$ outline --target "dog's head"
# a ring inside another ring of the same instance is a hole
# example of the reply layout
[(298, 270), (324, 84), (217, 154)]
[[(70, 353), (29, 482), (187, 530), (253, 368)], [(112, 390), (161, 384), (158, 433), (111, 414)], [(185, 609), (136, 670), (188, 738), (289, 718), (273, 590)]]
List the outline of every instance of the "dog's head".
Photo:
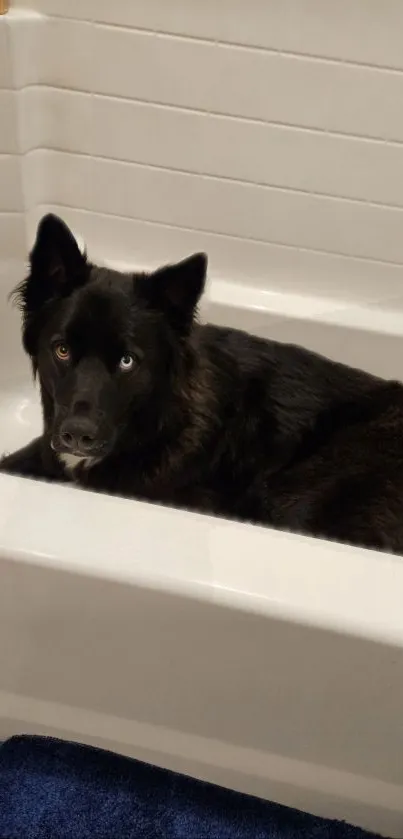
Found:
[(40, 379), (44, 412), (45, 430), (56, 453), (81, 458), (104, 458), (123, 438), (128, 429), (145, 439), (163, 425), (165, 412), (169, 412), (174, 390), (183, 387), (183, 376), (191, 375), (192, 355), (189, 341), (197, 305), (205, 283), (207, 260), (204, 254), (196, 254), (180, 263), (162, 268), (151, 274), (125, 274), (92, 265), (81, 252), (71, 232), (61, 220), (49, 214), (40, 223), (35, 244), (30, 256), (30, 274), (15, 292), (23, 313), (23, 344)]

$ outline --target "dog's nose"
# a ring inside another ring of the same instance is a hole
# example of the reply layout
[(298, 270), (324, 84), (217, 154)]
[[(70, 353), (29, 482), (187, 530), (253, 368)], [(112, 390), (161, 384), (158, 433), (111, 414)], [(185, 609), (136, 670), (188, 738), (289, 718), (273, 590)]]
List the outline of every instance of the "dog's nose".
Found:
[(83, 455), (89, 455), (97, 447), (97, 430), (93, 423), (88, 419), (84, 418), (78, 418), (65, 420), (60, 429), (59, 436), (60, 442), (65, 451), (70, 452), (77, 452)]

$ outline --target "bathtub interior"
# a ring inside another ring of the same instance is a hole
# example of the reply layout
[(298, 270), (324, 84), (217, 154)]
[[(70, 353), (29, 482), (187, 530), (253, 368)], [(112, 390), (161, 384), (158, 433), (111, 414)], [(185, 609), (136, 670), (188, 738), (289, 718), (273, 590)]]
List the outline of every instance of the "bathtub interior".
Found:
[(20, 314), (9, 298), (9, 294), (23, 277), (26, 269), (24, 261), (0, 262), (0, 284), (1, 292), (0, 315), (0, 356), (1, 360), (0, 371), (0, 389), (1, 395), (0, 410), (1, 447), (3, 452), (10, 452), (26, 444), (39, 433), (41, 428), (41, 415), (37, 392), (32, 379), (28, 360), (21, 347), (21, 333)]

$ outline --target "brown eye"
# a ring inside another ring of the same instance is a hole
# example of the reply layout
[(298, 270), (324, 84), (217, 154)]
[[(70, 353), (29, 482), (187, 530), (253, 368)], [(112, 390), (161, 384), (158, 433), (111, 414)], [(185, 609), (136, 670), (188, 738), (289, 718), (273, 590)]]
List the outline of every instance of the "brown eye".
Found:
[(70, 351), (67, 345), (61, 342), (57, 342), (57, 343), (53, 345), (53, 352), (57, 360), (62, 361), (60, 362), (65, 362), (70, 360)]

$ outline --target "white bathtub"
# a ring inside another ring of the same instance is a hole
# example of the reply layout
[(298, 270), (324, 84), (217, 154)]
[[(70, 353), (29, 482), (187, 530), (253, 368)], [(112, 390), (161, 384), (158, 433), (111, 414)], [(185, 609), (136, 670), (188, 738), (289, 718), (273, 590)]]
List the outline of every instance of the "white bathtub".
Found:
[[(237, 523), (0, 475), (0, 740), (19, 732), (43, 733), (94, 744), (325, 816), (341, 818), (396, 838), (403, 836), (403, 559)], [(394, 313), (349, 308), (348, 312), (322, 301), (244, 291), (216, 281), (206, 308), (211, 319), (253, 329), (257, 332), (295, 340), (381, 373), (397, 375), (401, 368), (402, 324)], [(30, 439), (40, 428), (39, 403), (18, 347), (16, 316), (2, 308), (2, 398), (0, 418), (2, 448), (11, 449)], [(11, 285), (21, 266), (7, 267), (7, 284)]]

